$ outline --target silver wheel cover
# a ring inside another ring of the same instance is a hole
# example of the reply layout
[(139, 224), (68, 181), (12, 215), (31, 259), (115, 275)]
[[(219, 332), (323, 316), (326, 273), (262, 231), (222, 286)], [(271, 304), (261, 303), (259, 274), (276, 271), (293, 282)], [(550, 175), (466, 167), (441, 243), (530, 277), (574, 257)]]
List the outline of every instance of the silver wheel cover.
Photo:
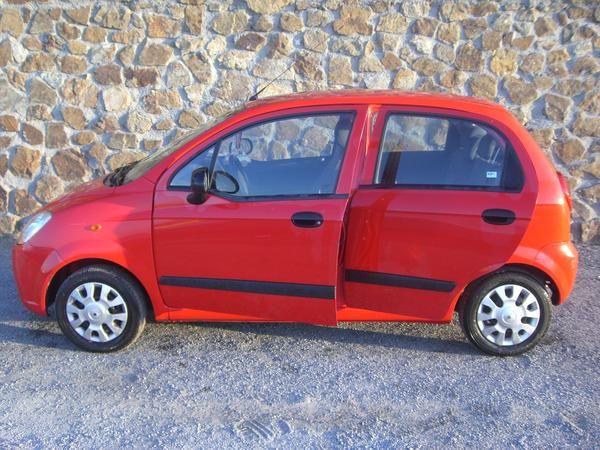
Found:
[(96, 282), (89, 282), (79, 286), (72, 291), (67, 300), (66, 311), (68, 321), (73, 330), (88, 341), (105, 343), (113, 340), (122, 334), (127, 324), (128, 316), (127, 306), (122, 297), (117, 290), (107, 284)]
[(477, 310), (477, 325), (483, 336), (489, 341), (497, 345), (506, 347), (520, 344), (532, 336), (539, 326), (540, 320), (540, 306), (537, 297), (525, 287), (514, 284), (505, 284), (495, 288), (482, 298)]

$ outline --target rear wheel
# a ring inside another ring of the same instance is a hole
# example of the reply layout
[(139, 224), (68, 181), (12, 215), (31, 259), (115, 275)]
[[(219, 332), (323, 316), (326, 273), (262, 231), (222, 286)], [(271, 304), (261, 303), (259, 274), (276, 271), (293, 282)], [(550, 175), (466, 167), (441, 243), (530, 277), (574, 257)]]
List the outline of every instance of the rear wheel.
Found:
[(94, 265), (79, 270), (70, 275), (59, 288), (56, 298), (56, 312), (59, 325), (66, 336), (78, 346), (86, 350), (96, 352), (107, 352), (119, 350), (133, 343), (140, 335), (145, 325), (146, 311), (144, 293), (135, 279), (123, 270), (106, 265)]
[(479, 348), (487, 353), (504, 356), (521, 354), (533, 348), (545, 334), (551, 320), (551, 304), (548, 293), (541, 283), (525, 274), (514, 272), (505, 272), (490, 277), (467, 291), (465, 301), (459, 311), (459, 319), (467, 337)]

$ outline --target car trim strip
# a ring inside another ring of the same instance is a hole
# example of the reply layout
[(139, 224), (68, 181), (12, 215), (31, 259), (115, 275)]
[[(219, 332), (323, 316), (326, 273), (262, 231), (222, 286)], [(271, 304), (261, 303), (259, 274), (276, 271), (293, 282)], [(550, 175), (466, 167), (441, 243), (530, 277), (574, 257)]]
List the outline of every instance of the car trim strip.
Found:
[(335, 299), (335, 286), (297, 283), (241, 280), (193, 277), (161, 276), (159, 282), (161, 285), (203, 289), (243, 292), (250, 293), (289, 296), (332, 300)]
[(403, 275), (348, 269), (345, 272), (345, 280), (349, 282), (363, 283), (405, 288), (443, 292), (450, 292), (455, 288), (456, 283), (448, 281), (417, 277)]

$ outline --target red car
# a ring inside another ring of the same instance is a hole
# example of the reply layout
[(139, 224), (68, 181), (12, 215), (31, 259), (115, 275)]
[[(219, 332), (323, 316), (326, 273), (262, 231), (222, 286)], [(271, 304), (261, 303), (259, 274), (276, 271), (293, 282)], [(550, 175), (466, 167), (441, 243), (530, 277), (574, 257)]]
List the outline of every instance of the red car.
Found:
[(159, 321), (216, 321), (297, 322), (334, 326), (341, 321), (415, 321), (448, 323), (456, 310), (467, 337), (484, 352), (509, 356), (527, 351), (538, 343), (550, 324), (552, 306), (563, 303), (572, 290), (577, 268), (577, 252), (570, 240), (571, 197), (565, 179), (557, 173), (535, 141), (510, 113), (496, 104), (471, 98), (431, 94), (410, 94), (387, 91), (340, 91), (284, 96), (254, 101), (137, 162), (120, 168), (104, 178), (84, 184), (28, 219), (14, 248), (13, 265), (20, 295), (26, 307), (41, 316), (53, 311), (64, 333), (77, 345), (87, 350), (104, 352), (120, 349), (132, 343), (142, 332), (147, 316)]

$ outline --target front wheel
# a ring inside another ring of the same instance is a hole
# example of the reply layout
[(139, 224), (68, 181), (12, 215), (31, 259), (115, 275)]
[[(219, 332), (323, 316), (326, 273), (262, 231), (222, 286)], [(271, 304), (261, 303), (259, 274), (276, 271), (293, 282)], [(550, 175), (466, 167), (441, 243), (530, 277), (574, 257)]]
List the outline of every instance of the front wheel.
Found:
[(467, 337), (479, 348), (486, 353), (503, 356), (522, 354), (537, 345), (546, 332), (551, 321), (552, 307), (548, 293), (541, 283), (525, 274), (514, 272), (506, 272), (495, 275), (467, 290), (465, 301), (459, 311), (459, 319)]
[(61, 285), (56, 295), (56, 312), (59, 325), (64, 333), (71, 341), (84, 350), (95, 352), (108, 352), (122, 349), (131, 344), (138, 338), (144, 328), (146, 316), (146, 307), (144, 293), (136, 280), (123, 270), (106, 265), (95, 265), (80, 269), (69, 276)]

